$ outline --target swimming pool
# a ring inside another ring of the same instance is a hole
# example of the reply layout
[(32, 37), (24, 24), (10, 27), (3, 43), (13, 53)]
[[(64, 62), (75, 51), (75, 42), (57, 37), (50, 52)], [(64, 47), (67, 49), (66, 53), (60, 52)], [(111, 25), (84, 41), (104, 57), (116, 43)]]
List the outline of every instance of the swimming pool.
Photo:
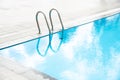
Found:
[[(11, 47), (4, 49), (0, 51), (1, 55), (5, 57), (11, 58), (21, 63), (26, 66), (31, 67), (39, 71), (47, 74), (59, 80), (120, 80), (120, 53), (120, 34), (119, 36), (120, 28), (120, 12), (119, 14), (115, 14), (115, 15), (100, 19), (86, 24), (78, 26), (65, 30), (64, 30), (63, 34), (63, 38), (61, 41), (61, 32), (55, 33), (51, 41), (51, 48), (49, 45), (49, 36), (42, 37), (38, 39), (37, 39), (21, 44)], [(39, 46), (39, 50), (35, 49)], [(42, 53), (38, 54), (38, 52), (39, 51)], [(48, 46), (48, 50), (46, 52), (46, 50)], [(56, 52), (57, 48), (59, 48), (58, 51), (57, 50)]]

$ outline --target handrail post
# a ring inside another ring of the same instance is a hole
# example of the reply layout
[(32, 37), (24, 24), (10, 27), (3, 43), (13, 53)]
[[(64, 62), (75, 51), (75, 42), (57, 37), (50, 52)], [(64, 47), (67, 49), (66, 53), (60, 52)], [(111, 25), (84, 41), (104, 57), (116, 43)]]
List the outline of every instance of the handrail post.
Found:
[(51, 16), (52, 12), (52, 11), (56, 11), (60, 21), (62, 28), (62, 30), (64, 30), (64, 26), (59, 12), (58, 11), (58, 10), (53, 8), (53, 9), (50, 10), (49, 15), (50, 21), (52, 28), (52, 32), (54, 30), (53, 26), (52, 15)]
[(38, 11), (36, 14), (36, 18), (37, 28), (38, 28), (39, 34), (41, 34), (41, 30), (39, 25), (38, 16), (40, 13), (43, 15), (47, 25), (49, 32), (50, 33), (51, 32), (50, 29), (46, 16), (42, 11)]
[[(55, 11), (57, 12), (58, 18), (59, 18), (62, 29), (61, 37), (62, 36), (61, 38), (60, 36), (61, 41), (60, 41), (59, 45), (56, 50), (54, 50), (50, 42), (50, 47), (53, 52), (57, 52), (59, 49), (62, 43), (63, 35), (64, 30), (64, 26), (59, 12), (55, 9), (54, 8), (50, 10), (49, 13), (50, 22), (52, 27), (52, 34), (54, 29), (52, 18), (52, 12)], [(52, 38), (50, 39), (52, 42)], [(52, 35), (50, 36), (52, 37)]]
[(36, 14), (36, 19), (37, 27), (40, 35), (41, 33), (41, 31), (38, 19), (38, 15), (41, 14), (43, 15), (48, 28), (49, 34), (49, 43), (43, 55), (42, 53), (41, 53), (39, 49), (40, 39), (40, 37), (37, 42), (36, 49), (39, 55), (44, 56), (42, 57), (46, 56), (48, 50), (50, 46), (51, 42), (50, 38), (51, 32), (48, 22), (46, 16), (42, 11), (38, 11)]

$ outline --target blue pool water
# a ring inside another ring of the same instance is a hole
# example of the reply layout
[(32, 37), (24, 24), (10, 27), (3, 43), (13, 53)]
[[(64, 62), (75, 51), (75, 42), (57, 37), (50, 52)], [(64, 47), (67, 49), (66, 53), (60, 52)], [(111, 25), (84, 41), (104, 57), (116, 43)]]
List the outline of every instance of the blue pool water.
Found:
[[(53, 51), (49, 46), (49, 38), (48, 36), (18, 45), (0, 51), (1, 55), (5, 57), (11, 58), (22, 63), (22, 64), (26, 66), (31, 67), (39, 71), (47, 74), (59, 80), (120, 80), (120, 14), (118, 14), (105, 18), (100, 19), (86, 24), (65, 30), (64, 31), (63, 37), (62, 41), (61, 41), (60, 36), (61, 38), (61, 32), (55, 33), (52, 38), (51, 44), (53, 49), (56, 50), (58, 46), (59, 48), (58, 51)], [(38, 54), (36, 47), (39, 39), (41, 41), (40, 42), (38, 46), (41, 53), (42, 54)], [(47, 46), (49, 49), (46, 51)], [(60, 42), (62, 42), (60, 46), (58, 45), (60, 44)], [(46, 54), (45, 56), (45, 54), (45, 50)], [(43, 55), (44, 55), (44, 56), (40, 56)]]

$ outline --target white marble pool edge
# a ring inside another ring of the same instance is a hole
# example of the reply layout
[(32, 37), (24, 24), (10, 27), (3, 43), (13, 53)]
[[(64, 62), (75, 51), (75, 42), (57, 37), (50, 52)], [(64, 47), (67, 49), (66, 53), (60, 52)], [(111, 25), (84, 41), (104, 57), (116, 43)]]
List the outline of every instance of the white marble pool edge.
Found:
[[(110, 16), (115, 14), (120, 13), (120, 8), (114, 8), (116, 9), (112, 9), (104, 11), (99, 13), (93, 14), (92, 15), (81, 18), (79, 18), (75, 20), (64, 23), (64, 24), (65, 27), (63, 28), (67, 29), (78, 25), (82, 25), (88, 23), (88, 22), (92, 22), (93, 21), (101, 18)], [(31, 34), (33, 30), (32, 28), (27, 30), (22, 31), (19, 33), (13, 33), (14, 36), (20, 35), (18, 39), (12, 40), (5, 43), (0, 44), (0, 50), (4, 49), (8, 47), (22, 43), (27, 41), (35, 39), (39, 37), (41, 37), (49, 34), (48, 33), (48, 32), (43, 33), (45, 34)], [(56, 32), (61, 31), (60, 29), (56, 29), (55, 33)], [(31, 33), (26, 33), (28, 31)], [(29, 35), (24, 35), (24, 34), (28, 34)]]
[(41, 72), (35, 70), (31, 68), (25, 67), (17, 62), (11, 59), (3, 57), (4, 56), (0, 56), (0, 73), (1, 77), (0, 75), (0, 80), (56, 80), (56, 79), (48, 75)]

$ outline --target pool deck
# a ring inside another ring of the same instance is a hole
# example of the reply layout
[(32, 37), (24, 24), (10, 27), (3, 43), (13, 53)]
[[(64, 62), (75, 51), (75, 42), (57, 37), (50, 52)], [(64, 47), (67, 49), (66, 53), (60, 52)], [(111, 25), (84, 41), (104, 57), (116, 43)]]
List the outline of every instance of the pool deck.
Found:
[(0, 80), (57, 80), (53, 78), (42, 73), (36, 71), (30, 68), (25, 67), (10, 59), (4, 58), (0, 56)]
[[(52, 8), (56, 8), (60, 13), (63, 20), (64, 28), (66, 29), (74, 26), (83, 24), (98, 19), (112, 15), (118, 13), (120, 13), (120, 0), (83, 0), (62, 0), (58, 1), (54, 0), (50, 1), (42, 0), (41, 1), (39, 0), (33, 1), (35, 0), (28, 0), (22, 1), (14, 0), (8, 1), (10, 0), (4, 0), (0, 1), (0, 49), (6, 48), (7, 47), (13, 45), (30, 40), (48, 34), (48, 29), (47, 31), (46, 25), (43, 19), (43, 17), (40, 17), (40, 20), (41, 34), (38, 34), (38, 31), (35, 19), (35, 15), (38, 10), (43, 11), (46, 15), (49, 22), (49, 16), (48, 18), (49, 12), (49, 10)], [(59, 27), (59, 22), (57, 19), (57, 17), (56, 14), (53, 14), (53, 16), (56, 16), (55, 19), (54, 24), (55, 26), (54, 31), (60, 31), (61, 29), (60, 25)]]

